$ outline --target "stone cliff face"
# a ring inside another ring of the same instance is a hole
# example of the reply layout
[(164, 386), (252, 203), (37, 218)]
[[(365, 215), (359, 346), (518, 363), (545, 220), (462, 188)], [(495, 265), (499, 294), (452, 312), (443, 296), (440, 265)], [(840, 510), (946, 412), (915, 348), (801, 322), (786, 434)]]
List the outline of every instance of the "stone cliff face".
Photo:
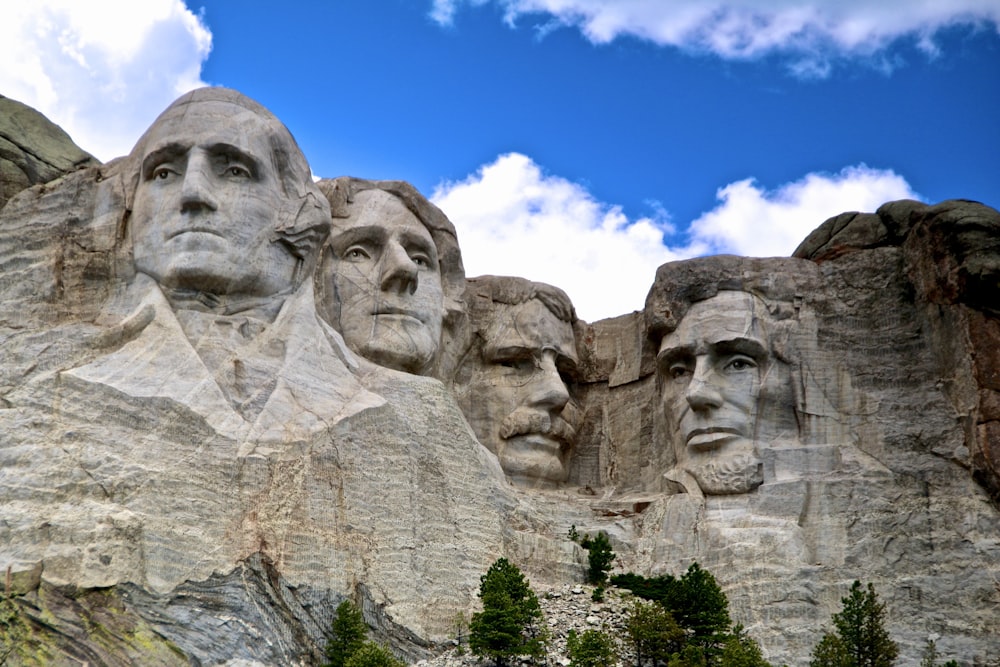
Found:
[[(0, 218), (0, 567), (8, 568), (8, 598), (20, 620), (6, 636), (29, 648), (13, 664), (222, 664), (236, 659), (265, 664), (317, 664), (334, 607), (347, 596), (359, 602), (375, 635), (413, 661), (443, 648), (457, 614), (475, 611), (479, 577), (493, 560), (505, 555), (545, 587), (583, 581), (585, 554), (566, 537), (569, 527), (609, 533), (623, 571), (681, 574), (693, 560), (714, 573), (729, 597), (734, 620), (743, 623), (775, 664), (802, 665), (853, 580), (872, 581), (890, 609), (890, 633), (901, 646), (902, 664), (915, 664), (927, 636), (962, 665), (996, 665), (1000, 601), (1000, 213), (974, 202), (891, 202), (873, 214), (847, 213), (821, 224), (790, 258), (711, 257), (666, 264), (658, 272), (643, 311), (593, 323), (578, 321), (562, 291), (518, 279), (481, 279), (455, 291), (463, 272), (451, 224), (416, 192), (395, 182), (363, 182), (403, 202), (380, 204), (390, 233), (363, 239), (356, 230), (375, 208), (332, 187), (303, 197), (334, 222), (323, 260), (297, 260), (334, 277), (297, 279), (262, 320), (258, 309), (212, 311), (222, 296), (203, 277), (192, 295), (135, 267), (136, 189), (160, 184), (136, 173), (136, 155), (99, 166), (73, 147), (46, 161), (58, 171), (32, 179), (2, 178), (8, 200)], [(341, 338), (350, 311), (342, 276), (362, 285), (369, 260), (398, 242), (415, 266), (377, 267), (416, 299), (439, 299), (439, 359), (428, 377), (405, 372), (407, 345), (427, 333), (403, 301), (371, 325), (372, 339)], [(183, 104), (234, 105), (263, 117), (267, 112), (225, 90)], [(443, 281), (422, 273), (427, 253), (440, 256)], [(419, 251), (394, 229), (430, 231)], [(30, 144), (3, 130), (0, 141)], [(155, 127), (174, 127), (168, 110)]]

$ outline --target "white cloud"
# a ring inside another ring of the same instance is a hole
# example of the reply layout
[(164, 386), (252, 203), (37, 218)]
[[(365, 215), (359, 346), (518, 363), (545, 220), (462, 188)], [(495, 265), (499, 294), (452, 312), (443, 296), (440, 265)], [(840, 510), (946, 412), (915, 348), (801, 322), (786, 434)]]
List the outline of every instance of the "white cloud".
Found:
[[(491, 0), (503, 8), (506, 22), (512, 26), (521, 16), (542, 15), (541, 30), (551, 29), (553, 23), (578, 29), (591, 41), (601, 45), (623, 35), (696, 52), (709, 52), (728, 59), (748, 59), (775, 52), (793, 55), (792, 70), (801, 75), (822, 75), (828, 71), (831, 56), (872, 56), (903, 36), (915, 37), (917, 45), (931, 56), (938, 52), (933, 37), (941, 28), (960, 24), (1000, 26), (1000, 0), (878, 0), (671, 0)], [(483, 5), (489, 0), (434, 0), (430, 16), (443, 25), (451, 24), (460, 5)]]
[(6, 4), (0, 27), (0, 93), (34, 107), (66, 130), (78, 145), (103, 161), (126, 153), (159, 112), (182, 93), (205, 84), (201, 80), (201, 66), (211, 50), (212, 35), (202, 21), (179, 0), (103, 0), (83, 3), (76, 0), (25, 0)]
[(888, 200), (918, 198), (903, 178), (890, 171), (858, 166), (833, 174), (813, 174), (769, 192), (747, 179), (718, 189), (719, 206), (699, 217), (677, 235), (682, 241), (668, 247), (663, 235), (675, 233), (665, 211), (657, 205), (657, 217), (629, 220), (620, 207), (597, 201), (584, 187), (545, 172), (527, 156), (512, 153), (503, 155), (460, 182), (441, 184), (431, 197), (456, 225), (467, 275), (516, 275), (556, 285), (567, 291), (583, 320), (592, 321), (641, 309), (657, 266), (666, 262), (709, 254), (728, 253), (750, 256), (787, 256), (823, 220), (848, 210), (873, 211)]
[(887, 201), (902, 199), (920, 199), (904, 179), (890, 170), (873, 169), (862, 165), (845, 168), (836, 175), (812, 173), (797, 181), (784, 185), (773, 191), (767, 191), (757, 186), (752, 178), (725, 185), (716, 192), (721, 204), (691, 223), (688, 229), (691, 244), (682, 252), (692, 255), (727, 253), (759, 257), (790, 255), (804, 238), (826, 219), (846, 211), (872, 212)]
[(590, 321), (626, 313), (641, 307), (658, 265), (677, 257), (663, 245), (663, 233), (670, 230), (665, 220), (646, 218), (629, 221), (619, 208), (595, 200), (583, 187), (559, 177), (547, 175), (529, 158), (517, 153), (504, 154), (461, 182), (441, 184), (431, 198), (450, 217), (457, 229), (467, 275), (516, 275), (556, 285), (567, 291), (582, 318)]

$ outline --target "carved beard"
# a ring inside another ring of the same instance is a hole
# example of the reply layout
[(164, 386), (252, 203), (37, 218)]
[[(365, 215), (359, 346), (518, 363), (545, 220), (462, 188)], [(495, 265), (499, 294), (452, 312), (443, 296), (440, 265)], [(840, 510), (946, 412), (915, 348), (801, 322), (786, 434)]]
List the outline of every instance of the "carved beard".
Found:
[(721, 459), (695, 465), (688, 464), (684, 467), (695, 478), (704, 494), (709, 495), (727, 495), (745, 493), (751, 491), (760, 485), (763, 481), (762, 462), (755, 454), (732, 454)]

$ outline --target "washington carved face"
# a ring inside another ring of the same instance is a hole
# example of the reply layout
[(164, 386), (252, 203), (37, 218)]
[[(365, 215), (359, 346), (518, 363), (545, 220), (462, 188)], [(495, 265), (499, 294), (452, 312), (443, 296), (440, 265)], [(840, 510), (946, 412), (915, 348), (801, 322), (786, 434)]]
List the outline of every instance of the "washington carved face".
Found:
[(574, 429), (564, 418), (564, 410), (570, 401), (566, 380), (577, 364), (573, 331), (570, 324), (559, 319), (537, 298), (517, 305), (496, 304), (492, 323), (486, 328), (481, 367), (477, 368), (464, 392), (463, 409), (483, 445), (496, 453), (504, 471), (517, 484), (557, 483), (567, 480), (567, 456), (575, 435)]
[(334, 323), (341, 332), (348, 346), (357, 353), (381, 365), (410, 373), (421, 373), (433, 360), (440, 342), (444, 309), (441, 276), (436, 246), (426, 227), (398, 198), (381, 190), (373, 189), (359, 192), (355, 197), (349, 219), (335, 219), (331, 240), (334, 292), (339, 308), (339, 321)]
[(148, 134), (131, 216), (135, 269), (150, 276), (165, 287), (189, 289), (229, 295), (269, 296), (292, 288), (298, 259), (283, 244), (275, 242), (275, 230), (284, 195), (271, 159), (266, 122), (248, 109), (222, 101), (208, 101), (182, 106), (176, 114), (161, 118)]
[(754, 442), (757, 437), (759, 399), (765, 375), (771, 367), (765, 306), (751, 294), (734, 291), (724, 291), (709, 299), (693, 304), (675, 331), (662, 338), (657, 360), (664, 410), (673, 439), (678, 462), (692, 473), (707, 493), (728, 493), (746, 491), (760, 483)]

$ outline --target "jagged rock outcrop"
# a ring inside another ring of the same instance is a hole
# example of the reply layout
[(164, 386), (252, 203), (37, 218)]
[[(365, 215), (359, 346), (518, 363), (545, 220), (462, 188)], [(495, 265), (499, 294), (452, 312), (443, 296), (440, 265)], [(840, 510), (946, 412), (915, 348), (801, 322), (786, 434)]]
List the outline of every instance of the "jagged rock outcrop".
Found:
[(48, 182), (70, 171), (100, 163), (95, 158), (77, 147), (65, 132), (37, 111), (19, 102), (0, 95), (0, 208), (19, 191), (34, 185)]
[(658, 271), (644, 310), (593, 323), (579, 321), (561, 289), (516, 278), (465, 279), (454, 229), (442, 214), (406, 184), (339, 179), (315, 185), (292, 137), (268, 111), (233, 91), (208, 89), (185, 96), (163, 114), (128, 157), (98, 166), (67, 150), (59, 180), (21, 189), (0, 212), (0, 565), (10, 573), (3, 603), (17, 613), (3, 640), (20, 642), (11, 664), (317, 664), (335, 605), (353, 597), (378, 637), (412, 662), (448, 648), (456, 615), (476, 610), (479, 577), (496, 557), (507, 556), (545, 590), (583, 581), (586, 552), (567, 538), (568, 528), (609, 533), (622, 571), (681, 574), (693, 560), (713, 572), (729, 597), (733, 619), (745, 625), (774, 664), (802, 665), (854, 578), (873, 582), (889, 609), (889, 631), (901, 646), (901, 665), (916, 664), (927, 636), (962, 665), (995, 666), (1000, 572), (1000, 213), (979, 203), (890, 202), (873, 214), (842, 214), (820, 225), (791, 258), (710, 257), (667, 264)]

